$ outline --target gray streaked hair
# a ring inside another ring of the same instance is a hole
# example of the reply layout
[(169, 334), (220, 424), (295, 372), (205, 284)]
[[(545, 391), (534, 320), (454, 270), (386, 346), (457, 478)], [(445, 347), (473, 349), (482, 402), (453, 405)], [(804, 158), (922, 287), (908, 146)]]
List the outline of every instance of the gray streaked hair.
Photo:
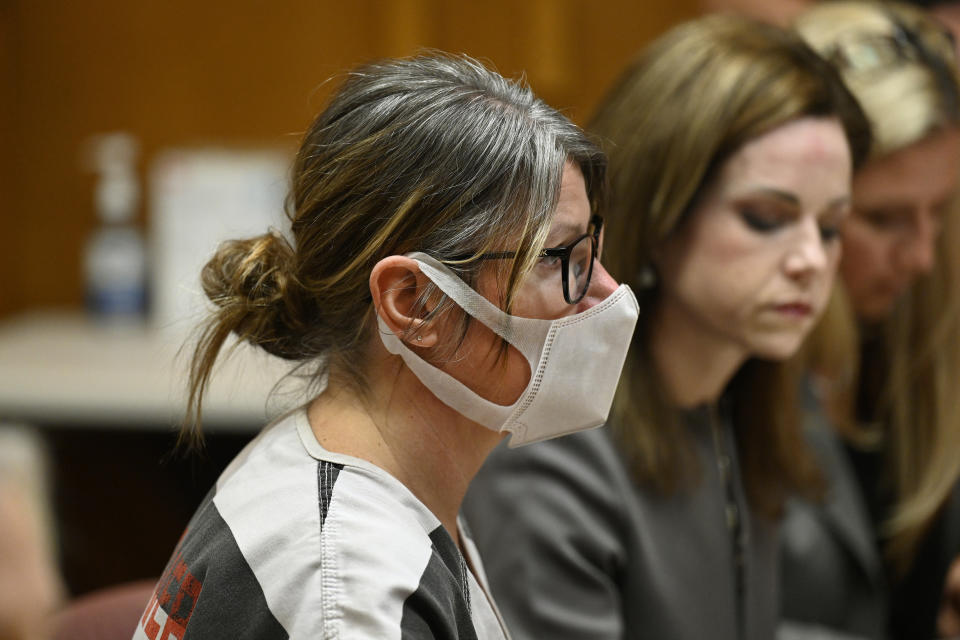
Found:
[[(569, 161), (581, 169), (593, 210), (600, 208), (604, 190), (606, 162), (601, 150), (571, 121), (536, 97), (522, 81), (508, 80), (470, 57), (431, 52), (411, 58), (380, 61), (352, 70), (304, 136), (294, 166), (287, 209), (292, 225), (293, 246), (277, 233), (225, 243), (205, 267), (202, 278), (207, 295), (218, 307), (194, 354), (190, 388), (190, 410), (199, 412), (203, 390), (223, 342), (232, 333), (280, 357), (302, 362), (324, 357), (317, 374), (340, 373), (363, 389), (362, 347), (373, 325), (368, 280), (373, 265), (386, 256), (422, 251), (448, 264), (471, 284), (479, 268), (478, 255), (489, 251), (516, 250), (516, 258), (499, 261), (504, 309), (509, 311), (520, 279), (533, 265), (547, 235), (558, 200), (564, 164)], [(430, 317), (451, 308), (443, 298)], [(427, 290), (424, 299), (440, 293)]]

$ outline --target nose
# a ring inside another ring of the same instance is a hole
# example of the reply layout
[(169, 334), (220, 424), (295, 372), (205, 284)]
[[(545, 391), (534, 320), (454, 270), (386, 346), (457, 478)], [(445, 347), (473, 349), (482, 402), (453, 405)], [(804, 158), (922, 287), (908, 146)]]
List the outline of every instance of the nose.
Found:
[(804, 228), (802, 237), (789, 253), (785, 263), (786, 272), (789, 277), (800, 282), (804, 282), (810, 279), (815, 275), (826, 270), (829, 264), (829, 258), (827, 254), (827, 248), (817, 221), (811, 220)]
[(578, 303), (577, 310), (578, 313), (588, 309), (603, 301), (620, 286), (609, 273), (602, 264), (598, 258), (594, 264), (591, 280), (586, 294), (582, 300)]
[(911, 277), (927, 274), (932, 270), (936, 257), (937, 221), (934, 214), (923, 212), (917, 219), (911, 234), (902, 245), (900, 258), (901, 266)]

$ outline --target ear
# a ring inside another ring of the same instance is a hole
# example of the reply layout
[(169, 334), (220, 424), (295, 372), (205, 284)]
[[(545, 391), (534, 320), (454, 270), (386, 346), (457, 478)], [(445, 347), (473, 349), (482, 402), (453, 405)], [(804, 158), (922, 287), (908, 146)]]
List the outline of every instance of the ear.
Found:
[[(417, 262), (405, 256), (394, 255), (383, 259), (374, 265), (370, 276), (369, 287), (375, 309), (391, 331), (411, 347), (434, 347), (438, 341), (438, 336), (434, 325), (426, 323), (421, 317), (412, 315), (417, 301), (429, 281), (421, 271)], [(426, 311), (430, 309), (421, 309), (421, 314)]]

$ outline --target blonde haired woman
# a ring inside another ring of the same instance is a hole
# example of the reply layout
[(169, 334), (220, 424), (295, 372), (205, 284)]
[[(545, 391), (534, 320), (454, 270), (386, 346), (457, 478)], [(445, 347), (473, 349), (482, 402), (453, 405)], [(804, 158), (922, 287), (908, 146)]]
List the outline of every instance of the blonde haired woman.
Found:
[[(794, 504), (784, 532), (783, 591), (784, 615), (796, 625), (822, 626), (872, 638), (933, 638), (938, 616), (940, 634), (960, 634), (960, 506), (960, 317), (957, 189), (960, 170), (960, 110), (954, 42), (944, 27), (918, 9), (903, 4), (848, 1), (820, 4), (799, 17), (795, 28), (838, 69), (872, 122), (875, 141), (869, 161), (854, 177), (854, 210), (843, 228), (842, 286), (813, 345), (814, 386), (837, 433), (816, 422), (810, 430), (831, 487), (824, 506)], [(946, 573), (954, 562), (952, 579)]]
[(641, 316), (608, 428), (493, 456), (464, 505), (472, 529), (489, 562), (488, 574), (515, 638), (584, 639), (661, 638), (675, 640), (770, 640), (776, 622), (776, 529), (784, 493), (809, 486), (795, 415), (787, 408), (796, 391), (786, 365), (826, 304), (840, 252), (837, 229), (849, 206), (851, 166), (865, 155), (867, 127), (863, 115), (834, 72), (793, 34), (740, 17), (709, 16), (678, 27), (651, 44), (628, 69), (600, 108), (592, 126), (609, 152), (611, 186), (606, 264), (640, 292)]

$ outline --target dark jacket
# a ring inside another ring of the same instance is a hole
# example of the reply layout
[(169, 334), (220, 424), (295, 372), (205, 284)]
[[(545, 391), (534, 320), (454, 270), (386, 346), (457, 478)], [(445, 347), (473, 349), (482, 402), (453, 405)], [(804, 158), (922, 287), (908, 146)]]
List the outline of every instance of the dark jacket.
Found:
[(718, 425), (721, 446), (731, 457), (732, 487), (744, 534), (743, 590), (738, 591), (728, 511), (727, 487), (720, 477), (718, 456), (707, 410), (690, 412), (688, 424), (701, 465), (699, 486), (669, 498), (634, 483), (607, 429), (594, 430), (512, 450), (501, 448), (489, 459), (470, 489), (463, 509), (482, 555), (493, 593), (514, 639), (585, 640), (648, 638), (668, 640), (770, 640), (774, 634), (777, 607), (776, 526), (750, 517), (740, 479), (730, 427)]
[[(807, 638), (833, 638), (826, 630), (847, 635), (835, 636), (881, 640), (934, 638), (934, 620), (939, 606), (945, 573), (951, 562), (960, 552), (960, 492), (957, 488), (922, 543), (912, 571), (894, 583), (885, 568), (878, 542), (877, 529), (862, 489), (863, 484), (845, 446), (816, 407), (808, 406), (805, 434), (818, 459), (827, 484), (827, 493), (822, 504), (794, 500), (789, 503), (781, 534), (781, 592), (784, 623), (780, 635), (781, 640)], [(798, 631), (805, 628), (811, 633), (804, 635)]]

